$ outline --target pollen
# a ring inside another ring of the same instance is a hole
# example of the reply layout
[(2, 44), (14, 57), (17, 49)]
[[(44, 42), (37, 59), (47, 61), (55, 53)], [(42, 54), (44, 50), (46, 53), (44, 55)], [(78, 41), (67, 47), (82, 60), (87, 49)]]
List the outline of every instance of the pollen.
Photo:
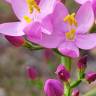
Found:
[(30, 13), (34, 12), (33, 11), (33, 9), (36, 9), (39, 13), (40, 11), (40, 9), (35, 0), (26, 0), (26, 2), (27, 2)]
[(74, 40), (76, 31), (75, 29), (71, 29), (71, 31), (65, 33), (67, 39), (70, 40)]
[(75, 18), (75, 13), (70, 14), (72, 15), (68, 15), (64, 18), (64, 22), (68, 22), (68, 24), (72, 26), (73, 25), (77, 27), (78, 26), (77, 22)]
[(33, 20), (27, 16), (25, 16), (23, 17), (26, 22), (29, 23)]

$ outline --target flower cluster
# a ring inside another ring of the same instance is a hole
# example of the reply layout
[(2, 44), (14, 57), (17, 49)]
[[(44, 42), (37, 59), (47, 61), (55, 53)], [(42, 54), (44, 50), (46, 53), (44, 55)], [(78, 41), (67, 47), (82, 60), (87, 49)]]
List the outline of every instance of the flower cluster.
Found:
[[(55, 72), (58, 78), (59, 79), (48, 79), (45, 83), (44, 89), (46, 96), (63, 96), (64, 93), (64, 96), (79, 96), (80, 93), (77, 87), (83, 80), (84, 79), (90, 83), (91, 83), (96, 80), (96, 72), (92, 72), (86, 73), (87, 63), (87, 57), (85, 56), (80, 58), (77, 64), (78, 70), (78, 76), (76, 81), (72, 81), (71, 78), (71, 62), (70, 62), (72, 58), (76, 58), (80, 56), (80, 50), (78, 49), (88, 50), (96, 47), (96, 33), (92, 32), (93, 33), (88, 33), (91, 32), (90, 30), (96, 22), (96, 0), (75, 0), (76, 2), (81, 4), (82, 5), (78, 8), (77, 12), (70, 13), (65, 5), (62, 1), (63, 0), (4, 0), (11, 5), (13, 10), (19, 21), (13, 22), (8, 22), (0, 24), (0, 35), (2, 34), (10, 43), (17, 47), (23, 46), (32, 49), (44, 49), (45, 47), (45, 53), (44, 55), (47, 62), (50, 59), (53, 54), (53, 51), (59, 54), (60, 57), (63, 57), (62, 61)], [(37, 71), (32, 67), (28, 67), (26, 73), (27, 71), (27, 75), (31, 80), (35, 80), (37, 76)], [(68, 58), (66, 60), (65, 56), (66, 57)], [(66, 0), (64, 0), (65, 3)], [(50, 55), (51, 52), (51, 56)]]
[[(71, 82), (70, 79), (71, 79), (71, 75), (70, 73), (65, 66), (65, 64), (60, 64), (57, 68), (56, 73), (55, 71), (56, 75), (60, 78), (58, 80), (54, 79), (48, 79), (45, 83), (44, 89), (46, 96), (63, 96), (63, 94), (65, 94), (64, 96), (80, 96), (80, 92), (79, 91), (76, 87), (82, 82), (83, 82), (83, 79), (85, 79), (89, 84), (96, 80), (96, 72), (90, 72), (86, 73), (85, 70), (87, 67), (86, 68), (87, 60), (85, 55), (84, 57), (80, 58), (77, 64), (77, 69), (79, 69), (78, 71), (79, 75), (78, 73), (78, 78), (76, 82), (75, 80)], [(67, 91), (68, 92), (70, 93), (65, 93), (67, 92), (65, 91), (64, 91), (64, 89), (65, 87)], [(62, 83), (63, 81), (63, 85)], [(64, 87), (63, 86), (64, 83)], [(68, 95), (69, 94), (71, 95)]]
[[(1, 24), (0, 25), (0, 33), (6, 35), (10, 36), (14, 36), (18, 38), (17, 36), (24, 36), (24, 35), (28, 38), (26, 39), (30, 41), (33, 43), (37, 44), (42, 47), (47, 48), (55, 48), (62, 54), (70, 57), (73, 58), (79, 57), (80, 53), (79, 51), (79, 47), (81, 49), (88, 50), (93, 48), (96, 47), (96, 35), (95, 33), (89, 34), (89, 31), (92, 26), (93, 26), (95, 19), (95, 14), (96, 12), (94, 11), (96, 7), (95, 5), (96, 0), (75, 0), (78, 2), (82, 4), (78, 10), (77, 12), (73, 12), (72, 14), (69, 13), (67, 8), (65, 6), (61, 1), (62, 0), (6, 0), (7, 2), (11, 4), (14, 12), (19, 20), (18, 22), (5, 23)], [(82, 13), (83, 11), (83, 15)]]

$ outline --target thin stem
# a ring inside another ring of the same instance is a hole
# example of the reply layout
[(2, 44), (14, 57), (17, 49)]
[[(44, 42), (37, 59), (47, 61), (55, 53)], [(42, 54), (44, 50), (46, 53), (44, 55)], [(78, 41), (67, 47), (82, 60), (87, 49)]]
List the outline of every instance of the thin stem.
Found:
[(82, 81), (81, 79), (76, 81), (75, 81), (70, 84), (70, 87), (73, 88), (77, 87)]
[(65, 85), (66, 91), (65, 92), (66, 96), (71, 96), (71, 88), (69, 82), (66, 82)]
[(69, 70), (67, 71), (71, 71), (71, 58), (66, 56), (61, 56), (61, 63), (65, 65), (65, 67)]
[(23, 46), (33, 51), (34, 50), (38, 50), (45, 49), (43, 47), (39, 46), (38, 46), (27, 41), (26, 41), (24, 45)]

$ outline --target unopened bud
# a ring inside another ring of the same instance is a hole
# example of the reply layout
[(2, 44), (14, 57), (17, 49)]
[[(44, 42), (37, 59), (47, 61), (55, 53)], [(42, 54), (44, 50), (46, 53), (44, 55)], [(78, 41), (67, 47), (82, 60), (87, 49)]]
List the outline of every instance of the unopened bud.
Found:
[(27, 75), (29, 79), (34, 80), (37, 78), (37, 71), (34, 67), (30, 66), (28, 66), (26, 70)]
[(16, 47), (20, 47), (21, 46), (25, 43), (25, 39), (23, 37), (19, 36), (8, 36), (6, 35), (5, 37), (10, 43)]
[(53, 51), (50, 49), (45, 49), (44, 52), (44, 57), (47, 62), (51, 59), (53, 55)]
[(76, 87), (76, 89), (73, 89), (72, 94), (72, 96), (79, 96), (79, 91)]
[(81, 57), (77, 64), (79, 70), (84, 70), (84, 72), (87, 66), (87, 56), (82, 56), (84, 57)]
[(60, 79), (66, 82), (67, 81), (70, 79), (70, 73), (65, 67), (63, 64), (60, 64), (57, 68), (56, 73)]
[(44, 91), (46, 95), (47, 96), (63, 96), (64, 90), (63, 84), (59, 81), (54, 79), (49, 79), (45, 82)]
[(96, 72), (88, 72), (87, 74), (86, 72), (85, 79), (90, 83), (91, 83), (96, 80)]

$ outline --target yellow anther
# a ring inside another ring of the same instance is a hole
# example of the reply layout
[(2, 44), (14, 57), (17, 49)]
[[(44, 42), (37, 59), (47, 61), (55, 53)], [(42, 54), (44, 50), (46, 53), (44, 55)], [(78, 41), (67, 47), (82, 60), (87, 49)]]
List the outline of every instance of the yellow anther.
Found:
[(25, 16), (23, 17), (26, 22), (29, 23), (33, 20), (27, 16)]
[(30, 13), (32, 13), (34, 8), (39, 12), (40, 12), (40, 9), (35, 0), (26, 0), (27, 3), (29, 8)]
[(71, 31), (67, 32), (66, 31), (66, 35), (65, 33), (67, 39), (70, 40), (74, 40), (76, 31), (75, 29), (71, 29)]
[(74, 25), (77, 27), (78, 26), (77, 22), (75, 18), (75, 13), (70, 14), (72, 15), (68, 15), (64, 18), (64, 22), (68, 22), (71, 26)]

